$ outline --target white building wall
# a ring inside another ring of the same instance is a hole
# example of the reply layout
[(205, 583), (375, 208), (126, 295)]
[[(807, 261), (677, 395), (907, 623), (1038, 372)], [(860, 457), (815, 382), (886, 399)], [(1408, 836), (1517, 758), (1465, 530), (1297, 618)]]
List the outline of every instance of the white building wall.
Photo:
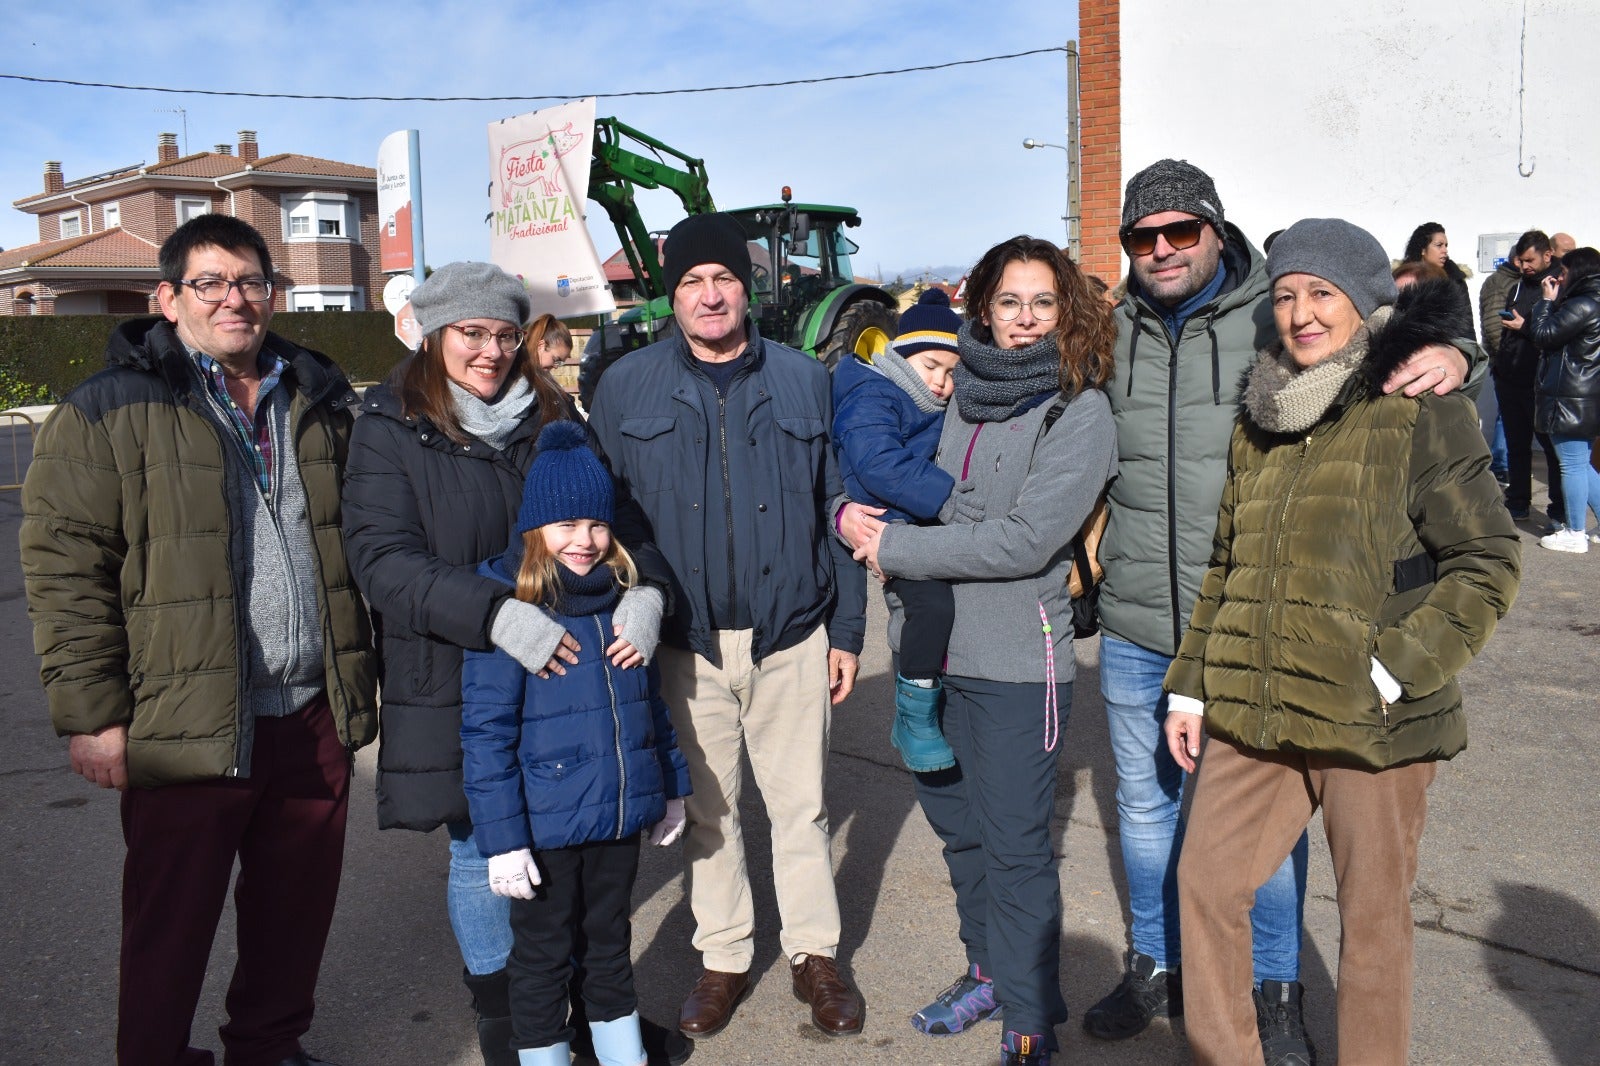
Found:
[[(1591, 0), (1387, 0), (1123, 0), (1121, 7), (1122, 180), (1162, 156), (1186, 158), (1213, 175), (1227, 216), (1254, 242), (1304, 216), (1340, 216), (1370, 230), (1397, 259), (1416, 224), (1436, 220), (1448, 230), (1452, 258), (1482, 278), (1477, 255), (1479, 234), (1568, 231), (1583, 245), (1600, 246), (1600, 121), (1596, 120), (1600, 89), (1600, 2)], [(1526, 28), (1526, 71), (1520, 71), (1519, 43)]]

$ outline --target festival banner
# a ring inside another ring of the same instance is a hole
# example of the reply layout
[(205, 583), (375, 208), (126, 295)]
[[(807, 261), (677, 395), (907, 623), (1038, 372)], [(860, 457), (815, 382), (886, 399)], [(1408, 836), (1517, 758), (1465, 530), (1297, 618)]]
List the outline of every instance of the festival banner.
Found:
[(588, 98), (489, 124), (491, 261), (522, 279), (529, 292), (534, 316), (547, 312), (562, 318), (615, 311), (615, 304), (598, 255), (584, 223), (594, 128), (595, 99)]
[(377, 184), (379, 227), (380, 269), (382, 273), (412, 272), (416, 263), (416, 251), (413, 245), (413, 212), (420, 199), (416, 194), (415, 185), (418, 177), (413, 166), (418, 135), (417, 130), (400, 130), (390, 134), (380, 143), (377, 159)]

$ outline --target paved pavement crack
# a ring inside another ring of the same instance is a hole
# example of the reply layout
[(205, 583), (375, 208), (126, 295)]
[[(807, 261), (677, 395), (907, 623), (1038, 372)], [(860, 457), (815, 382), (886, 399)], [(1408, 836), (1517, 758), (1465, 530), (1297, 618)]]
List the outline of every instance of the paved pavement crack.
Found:
[(46, 767), (23, 767), (5, 770), (0, 770), (0, 778), (4, 778), (34, 774), (59, 774), (65, 767), (57, 764)]
[[(1600, 970), (1576, 964), (1508, 943), (1459, 929), (1452, 928), (1445, 924), (1442, 914), (1436, 918), (1415, 920), (1414, 927), (1421, 930), (1441, 934), (1554, 967), (1569, 972), (1600, 979)], [(1316, 897), (1319, 901), (1337, 905), (1336, 897), (1319, 893)], [(1423, 895), (1431, 902), (1438, 903), (1425, 890)]]

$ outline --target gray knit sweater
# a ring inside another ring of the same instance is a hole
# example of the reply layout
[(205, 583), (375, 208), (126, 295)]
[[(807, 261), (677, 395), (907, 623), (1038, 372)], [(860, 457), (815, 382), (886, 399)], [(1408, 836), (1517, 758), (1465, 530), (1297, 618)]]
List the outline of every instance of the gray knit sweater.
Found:
[[(1045, 679), (1045, 647), (1039, 611), (1042, 604), (1051, 622), (1057, 682), (1071, 681), (1074, 675), (1072, 610), (1064, 582), (1071, 563), (1070, 544), (1117, 465), (1116, 434), (1106, 395), (1089, 389), (1072, 400), (1041, 440), (1040, 431), (1050, 403), (1042, 403), (1005, 422), (968, 424), (953, 403), (947, 410), (936, 462), (954, 477), (973, 481), (974, 502), (984, 507), (984, 521), (937, 526), (891, 525), (883, 531), (878, 560), (886, 575), (918, 579), (950, 580), (956, 607), (947, 674), (1003, 682), (1042, 683)], [(903, 613), (896, 598), (889, 595), (891, 647), (898, 649)]]

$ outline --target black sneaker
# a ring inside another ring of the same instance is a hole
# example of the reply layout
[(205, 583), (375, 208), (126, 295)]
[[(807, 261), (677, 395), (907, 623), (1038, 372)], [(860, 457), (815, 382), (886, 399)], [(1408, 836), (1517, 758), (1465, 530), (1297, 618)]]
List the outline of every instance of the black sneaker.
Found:
[(1104, 1040), (1120, 1040), (1130, 1038), (1142, 1032), (1156, 1016), (1178, 1017), (1183, 1014), (1181, 976), (1177, 971), (1155, 972), (1155, 960), (1149, 956), (1131, 950), (1128, 955), (1127, 971), (1118, 987), (1084, 1014), (1083, 1028), (1091, 1036)]
[(1259, 1034), (1266, 1066), (1316, 1066), (1316, 1055), (1305, 1031), (1302, 1015), (1303, 986), (1298, 982), (1284, 982), (1264, 980), (1253, 991)]

